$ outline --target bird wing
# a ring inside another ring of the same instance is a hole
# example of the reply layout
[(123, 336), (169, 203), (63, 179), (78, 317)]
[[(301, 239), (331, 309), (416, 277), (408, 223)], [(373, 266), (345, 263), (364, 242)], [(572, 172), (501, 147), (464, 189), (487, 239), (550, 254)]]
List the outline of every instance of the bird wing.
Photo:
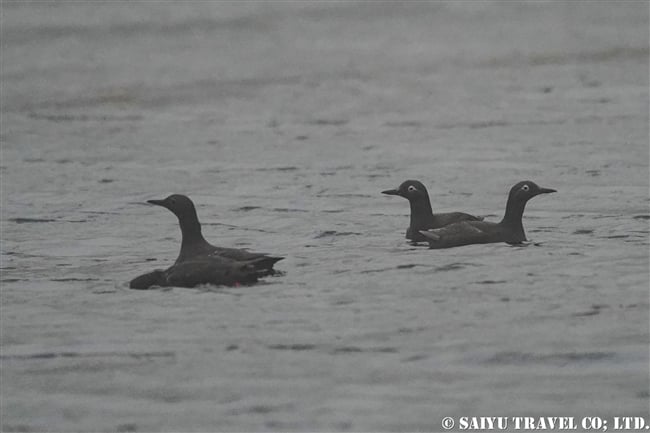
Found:
[(165, 271), (166, 282), (168, 286), (187, 287), (193, 287), (202, 284), (225, 285), (233, 285), (251, 283), (256, 282), (260, 274), (253, 264), (248, 262), (240, 262), (221, 257), (209, 257), (201, 259), (190, 260), (174, 265)]
[(269, 271), (272, 270), (274, 264), (278, 261), (282, 260), (285, 257), (280, 257), (270, 256), (264, 253), (251, 252), (243, 249), (215, 247), (210, 257), (218, 257), (243, 262), (248, 262), (254, 265), (256, 269), (265, 269)]
[(484, 218), (471, 215), (466, 213), (460, 212), (451, 212), (449, 213), (439, 213), (433, 215), (434, 219), (434, 227), (441, 227), (460, 222), (465, 221), (480, 221)]
[(146, 290), (154, 286), (159, 286), (164, 285), (165, 280), (164, 271), (157, 268), (156, 270), (139, 276), (135, 278), (128, 284), (131, 289)]
[(451, 247), (471, 244), (486, 243), (491, 242), (490, 232), (486, 230), (494, 224), (478, 221), (463, 221), (457, 223), (451, 224), (441, 228), (427, 231), (421, 231), (422, 235), (426, 237), (431, 248), (447, 248)]

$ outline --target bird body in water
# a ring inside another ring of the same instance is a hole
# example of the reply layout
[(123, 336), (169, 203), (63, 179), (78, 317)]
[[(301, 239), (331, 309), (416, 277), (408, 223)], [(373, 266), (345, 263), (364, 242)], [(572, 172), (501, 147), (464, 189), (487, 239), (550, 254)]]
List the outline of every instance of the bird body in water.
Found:
[(164, 270), (158, 269), (137, 277), (130, 282), (130, 288), (144, 290), (154, 286), (163, 287), (193, 287), (204, 284), (235, 286), (253, 284), (261, 277), (268, 275), (268, 270), (257, 268), (255, 263), (241, 262), (212, 256), (200, 259), (189, 260), (175, 264)]
[(472, 244), (503, 242), (511, 244), (519, 244), (527, 240), (523, 226), (522, 218), (526, 203), (532, 198), (538, 195), (557, 192), (553, 189), (543, 188), (531, 181), (522, 181), (512, 187), (509, 194), (503, 219), (498, 223), (483, 221), (463, 221), (432, 230), (424, 230), (420, 232), (429, 243), (430, 248), (447, 248)]

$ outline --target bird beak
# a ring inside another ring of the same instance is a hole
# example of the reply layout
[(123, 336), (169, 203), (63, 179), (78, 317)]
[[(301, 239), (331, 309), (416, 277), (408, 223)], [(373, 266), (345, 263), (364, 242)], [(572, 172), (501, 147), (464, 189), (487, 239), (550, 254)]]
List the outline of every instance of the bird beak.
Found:
[(164, 206), (164, 200), (147, 200), (148, 203), (161, 206), (165, 207)]
[(539, 190), (539, 194), (542, 194), (558, 192), (554, 189), (544, 188), (540, 188)]
[(399, 191), (396, 189), (390, 189), (392, 190), (388, 190), (382, 191), (382, 194), (393, 195), (399, 195)]

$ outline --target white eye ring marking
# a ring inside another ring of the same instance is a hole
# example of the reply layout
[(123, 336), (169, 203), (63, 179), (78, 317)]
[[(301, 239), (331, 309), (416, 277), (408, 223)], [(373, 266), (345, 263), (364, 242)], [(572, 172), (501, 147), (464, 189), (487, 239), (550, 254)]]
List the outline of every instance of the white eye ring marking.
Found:
[(521, 189), (524, 191), (529, 191), (530, 188), (529, 187), (527, 184), (524, 184)]
[(411, 185), (408, 187), (408, 191), (410, 192), (417, 191), (417, 187), (416, 189), (413, 185)]

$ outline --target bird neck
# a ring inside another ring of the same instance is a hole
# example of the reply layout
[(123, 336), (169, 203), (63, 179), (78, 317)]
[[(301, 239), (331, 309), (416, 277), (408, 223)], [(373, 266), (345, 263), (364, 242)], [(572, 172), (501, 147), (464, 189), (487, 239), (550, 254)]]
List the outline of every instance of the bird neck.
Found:
[(196, 248), (197, 245), (207, 244), (207, 242), (202, 235), (201, 228), (198, 218), (195, 212), (193, 214), (184, 216), (183, 218), (179, 218), (180, 226), (182, 233), (181, 255), (187, 248)]
[(526, 203), (526, 201), (515, 200), (509, 196), (506, 206), (505, 214), (500, 224), (507, 227), (509, 229), (514, 231), (516, 240), (521, 242), (526, 240), (525, 232), (523, 227), (522, 218)]
[(432, 222), (433, 218), (433, 214), (432, 209), (429, 198), (427, 197), (420, 200), (410, 200), (410, 223), (411, 227), (426, 227)]

